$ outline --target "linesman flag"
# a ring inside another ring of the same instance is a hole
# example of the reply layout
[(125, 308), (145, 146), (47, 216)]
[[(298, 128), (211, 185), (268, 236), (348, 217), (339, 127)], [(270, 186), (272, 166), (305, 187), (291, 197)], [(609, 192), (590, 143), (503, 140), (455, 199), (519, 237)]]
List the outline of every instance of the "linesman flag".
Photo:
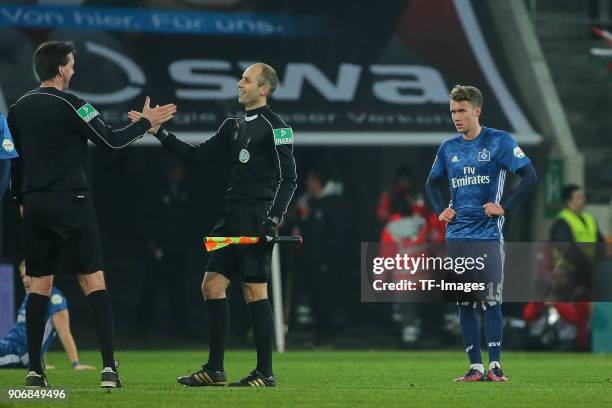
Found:
[(236, 236), (234, 237), (205, 237), (204, 244), (205, 249), (209, 252), (231, 245), (253, 245), (261, 242), (274, 243), (287, 243), (302, 244), (302, 236), (281, 236), (274, 238), (266, 236), (267, 237), (247, 236)]

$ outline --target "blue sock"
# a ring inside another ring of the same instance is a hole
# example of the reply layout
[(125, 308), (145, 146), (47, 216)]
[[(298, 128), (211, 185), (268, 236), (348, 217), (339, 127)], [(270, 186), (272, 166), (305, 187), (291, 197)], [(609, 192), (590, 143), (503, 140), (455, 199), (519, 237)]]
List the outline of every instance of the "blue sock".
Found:
[(498, 303), (493, 306), (487, 305), (484, 314), (484, 328), (485, 336), (488, 346), (489, 360), (490, 362), (495, 361), (500, 362), (503, 333), (503, 320), (501, 307)]
[(474, 308), (472, 303), (468, 306), (459, 305), (459, 313), (460, 325), (462, 333), (465, 349), (467, 353), (471, 364), (482, 364), (480, 345), (480, 330), (479, 323), (475, 308)]

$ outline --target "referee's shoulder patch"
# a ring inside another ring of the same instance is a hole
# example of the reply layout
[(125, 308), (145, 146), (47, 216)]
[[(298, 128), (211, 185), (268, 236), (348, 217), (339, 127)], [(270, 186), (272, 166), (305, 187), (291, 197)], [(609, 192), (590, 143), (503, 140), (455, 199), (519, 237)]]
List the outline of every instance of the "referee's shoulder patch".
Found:
[(97, 116), (99, 115), (99, 113), (90, 103), (86, 103), (86, 104), (80, 107), (77, 111), (79, 115), (84, 121), (88, 123), (89, 122)]
[(288, 127), (280, 128), (273, 129), (274, 139), (275, 145), (292, 144), (294, 143), (294, 138), (292, 128)]

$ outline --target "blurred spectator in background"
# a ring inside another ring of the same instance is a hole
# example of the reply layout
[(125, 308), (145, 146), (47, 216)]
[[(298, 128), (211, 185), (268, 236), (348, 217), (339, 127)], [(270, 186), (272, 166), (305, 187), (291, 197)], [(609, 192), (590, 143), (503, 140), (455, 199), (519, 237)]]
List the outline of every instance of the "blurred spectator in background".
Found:
[[(305, 183), (305, 194), (297, 201), (297, 208), (299, 216), (298, 227), (294, 232), (301, 234), (304, 240), (300, 256), (302, 268), (300, 280), (307, 287), (314, 323), (315, 335), (314, 346), (324, 346), (330, 344), (337, 324), (339, 295), (342, 271), (341, 258), (344, 252), (345, 230), (342, 197), (342, 184), (328, 179), (327, 175), (318, 169), (313, 169), (308, 173)], [(301, 289), (302, 285), (298, 284), (297, 288)]]
[[(424, 206), (422, 198), (418, 199), (415, 199), (413, 189), (413, 175), (412, 168), (407, 165), (402, 165), (396, 170), (390, 190), (382, 191), (377, 209), (377, 220), (384, 225), (388, 222), (391, 214), (391, 210), (392, 198), (396, 198), (402, 196), (410, 200), (415, 207), (421, 207)], [(419, 212), (418, 210), (414, 212)]]
[[(68, 306), (65, 296), (59, 289), (53, 286), (49, 302), (41, 355), (43, 360), (45, 355), (57, 333), (74, 369), (79, 370), (92, 370), (96, 367), (80, 363), (76, 345), (70, 329)], [(6, 336), (0, 342), (0, 368), (27, 368), (29, 361), (26, 331), (26, 306), (30, 289), (31, 278), (26, 275), (25, 260), (19, 264), (19, 271), (26, 295), (18, 311), (17, 320)], [(46, 365), (47, 370), (55, 367)]]
[[(426, 243), (428, 236), (428, 227), (426, 219), (420, 214), (414, 212), (414, 206), (411, 196), (398, 191), (390, 197), (388, 221), (383, 230), (380, 237), (381, 249), (380, 257), (394, 257), (398, 254), (407, 254), (415, 257), (427, 252)], [(392, 320), (398, 327), (400, 335), (400, 348), (415, 348), (421, 336), (422, 331), (421, 324), (422, 320), (421, 311), (429, 305), (423, 303), (399, 302), (392, 305)], [(408, 271), (398, 270), (393, 272), (392, 281), (398, 282), (404, 279), (413, 280), (414, 276)]]
[(577, 285), (583, 286), (585, 290), (591, 289), (593, 284), (594, 262), (598, 249), (597, 243), (604, 244), (604, 238), (598, 227), (597, 222), (592, 214), (584, 210), (586, 201), (583, 189), (575, 184), (565, 185), (562, 191), (563, 208), (551, 228), (550, 235), (550, 241), (554, 243), (573, 243), (569, 246), (554, 245), (554, 270), (562, 269), (570, 273), (569, 278)]
[(376, 212), (378, 221), (384, 226), (389, 222), (394, 210), (392, 207), (394, 199), (396, 203), (409, 201), (412, 208), (412, 213), (420, 215), (426, 220), (428, 227), (428, 242), (444, 243), (445, 224), (440, 221), (434, 212), (428, 209), (420, 193), (414, 190), (413, 175), (412, 168), (408, 165), (402, 165), (396, 171), (393, 183), (390, 189), (382, 192), (379, 201)]
[(528, 325), (528, 333), (531, 340), (529, 346), (536, 349), (581, 350), (587, 350), (589, 345), (589, 321), (591, 309), (591, 302), (529, 302), (523, 310), (523, 316)]
[(575, 184), (569, 184), (563, 187), (562, 193), (562, 197), (564, 208), (558, 215), (557, 219), (552, 227), (550, 237), (550, 242), (580, 242), (589, 243), (604, 242), (603, 236), (598, 228), (597, 223), (593, 215), (585, 210), (586, 198), (584, 190), (579, 186)]
[(593, 215), (584, 210), (586, 200), (584, 191), (577, 184), (567, 184), (562, 190), (563, 208), (550, 230), (550, 240), (553, 244), (551, 261), (552, 265), (547, 266), (546, 285), (549, 289), (547, 296), (560, 301), (550, 302), (532, 302), (527, 304), (523, 311), (523, 315), (529, 326), (529, 333), (535, 346), (542, 347), (568, 349), (588, 349), (588, 344), (591, 303), (586, 301), (593, 288), (594, 262), (599, 251), (597, 243), (603, 244), (604, 240)]
[(185, 168), (181, 161), (173, 157), (168, 157), (163, 164), (164, 172), (164, 181), (149, 190), (142, 207), (145, 211), (145, 217), (143, 221), (143, 230), (147, 255), (146, 272), (144, 276), (138, 310), (137, 328), (145, 332), (150, 329), (151, 319), (157, 315), (153, 311), (160, 287), (165, 290), (175, 331), (176, 337), (183, 337), (191, 335), (189, 323), (189, 314), (185, 303), (186, 259), (187, 240), (190, 235), (186, 233), (189, 225), (187, 216), (189, 197), (184, 184), (185, 174)]

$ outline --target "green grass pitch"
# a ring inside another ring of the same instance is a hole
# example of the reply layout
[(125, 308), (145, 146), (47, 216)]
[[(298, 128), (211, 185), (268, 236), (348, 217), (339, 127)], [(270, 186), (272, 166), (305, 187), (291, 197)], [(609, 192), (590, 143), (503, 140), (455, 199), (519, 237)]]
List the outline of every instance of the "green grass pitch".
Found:
[[(176, 377), (198, 369), (206, 351), (163, 351), (118, 351), (117, 356), (121, 361), (120, 372), (125, 388), (109, 391), (99, 389), (99, 372), (78, 372), (71, 369), (63, 352), (50, 352), (46, 361), (57, 368), (47, 372), (52, 387), (68, 389), (68, 402), (9, 402), (6, 397), (7, 388), (23, 387), (26, 370), (0, 370), (0, 387), (5, 395), (0, 398), (0, 406), (105, 407), (228, 407), (327, 406), (426, 407), (437, 406), (454, 407), (496, 407), (510, 406), (597, 407), (612, 406), (612, 355), (597, 355), (582, 353), (532, 353), (504, 352), (504, 369), (511, 380), (507, 383), (453, 383), (452, 378), (461, 374), (468, 366), (463, 352), (325, 351), (291, 351), (274, 357), (278, 386), (270, 389), (240, 389), (209, 387), (186, 388), (176, 382)], [(248, 373), (254, 366), (255, 351), (227, 351), (226, 367), (231, 381)], [(99, 366), (98, 352), (84, 350), (81, 354), (81, 361)]]

